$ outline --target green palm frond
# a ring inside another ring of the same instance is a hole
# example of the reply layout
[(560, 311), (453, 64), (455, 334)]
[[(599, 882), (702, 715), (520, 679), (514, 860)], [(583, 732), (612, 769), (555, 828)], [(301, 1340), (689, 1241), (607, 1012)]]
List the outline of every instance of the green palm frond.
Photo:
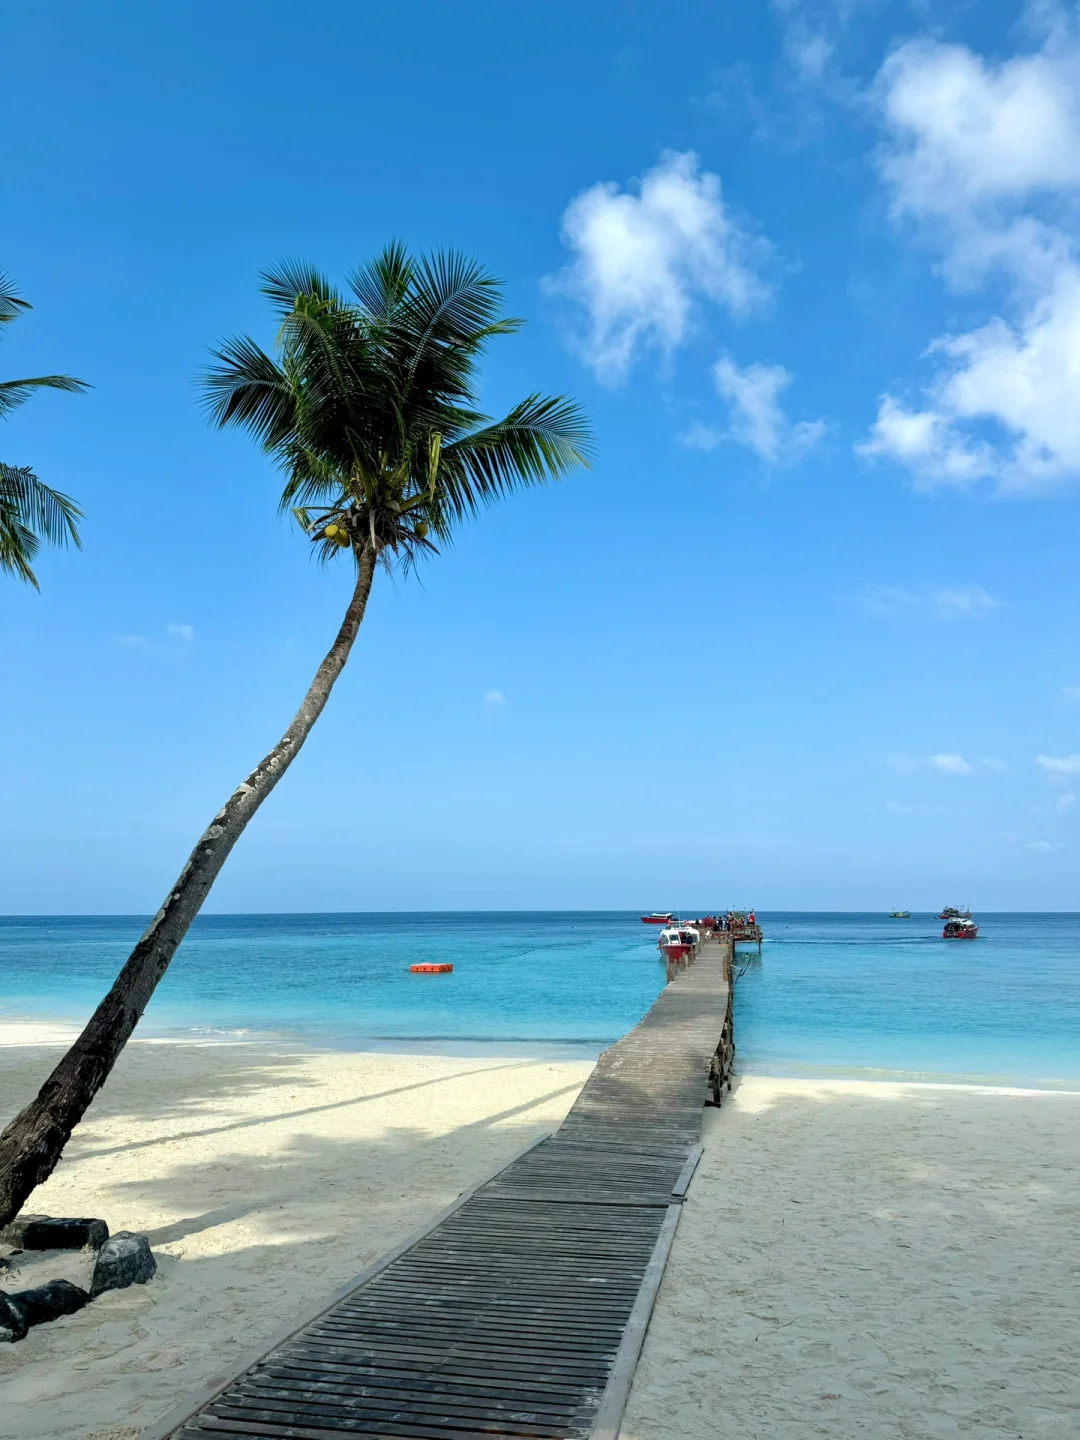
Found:
[(230, 424), (238, 424), (249, 430), (270, 449), (292, 434), (295, 417), (295, 398), (287, 377), (275, 361), (248, 337), (229, 337), (213, 355), (221, 363), (202, 378), (203, 400), (212, 422), (220, 427)]
[[(43, 542), (63, 546), (70, 542), (81, 547), (77, 523), (82, 517), (82, 512), (69, 497), (48, 487), (27, 467), (16, 467), (0, 463), (0, 572), (11, 573), (39, 589), (31, 564)], [(0, 382), (0, 419), (28, 401), (37, 390), (50, 389), (79, 393), (90, 388), (86, 382), (70, 376), (56, 374)], [(11, 279), (0, 272), (0, 325), (10, 323), (32, 307), (19, 296)]]
[(280, 318), (274, 359), (247, 337), (229, 339), (214, 355), (218, 363), (203, 379), (205, 402), (213, 423), (246, 427), (286, 473), (281, 508), (303, 514), (306, 532), (323, 560), (348, 550), (356, 557), (372, 546), (385, 563), (395, 555), (407, 570), (423, 553), (437, 553), (432, 539), (447, 542), (458, 523), (510, 491), (543, 483), (589, 462), (591, 436), (586, 418), (571, 400), (532, 394), (497, 422), (482, 413), (477, 404), (480, 361), (490, 340), (519, 330), (521, 321), (502, 315), (502, 284), (473, 261), (451, 250), (412, 260), (397, 241), (350, 277), (351, 296), (342, 296), (316, 269), (289, 261), (263, 274), (263, 287)]
[(359, 267), (350, 278), (350, 286), (369, 320), (379, 325), (388, 323), (406, 297), (413, 282), (414, 267), (402, 242), (394, 241), (389, 244), (378, 257), (365, 266)]
[(29, 303), (18, 296), (14, 282), (5, 274), (0, 271), (0, 324), (11, 322), (19, 317), (23, 313), (32, 308)]
[(319, 271), (303, 262), (286, 260), (261, 274), (261, 289), (282, 317), (286, 317), (292, 313), (297, 295), (305, 295), (316, 299), (327, 297), (333, 292), (329, 282)]
[(90, 388), (86, 382), (72, 377), (61, 375), (45, 376), (0, 382), (0, 419), (30, 399), (36, 389), (46, 388), (76, 393), (81, 393)]
[(14, 574), (39, 588), (31, 564), (42, 542), (63, 546), (70, 542), (81, 549), (78, 525), (83, 513), (71, 498), (46, 486), (28, 467), (15, 467), (0, 463), (0, 569)]

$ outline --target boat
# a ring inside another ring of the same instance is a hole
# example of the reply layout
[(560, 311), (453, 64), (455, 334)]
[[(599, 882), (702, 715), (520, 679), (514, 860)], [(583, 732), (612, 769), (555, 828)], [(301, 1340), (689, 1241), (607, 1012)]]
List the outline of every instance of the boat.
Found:
[(659, 935), (658, 948), (666, 961), (680, 961), (690, 957), (700, 941), (700, 933), (693, 927), (686, 925), (665, 927)]
[(670, 925), (674, 917), (674, 912), (658, 912), (654, 911), (646, 915), (640, 916), (642, 923), (649, 924)]
[(946, 921), (954, 919), (971, 919), (971, 913), (970, 908), (961, 908), (946, 906), (937, 918)]
[(943, 939), (953, 939), (972, 940), (978, 937), (978, 925), (969, 917), (953, 917), (948, 919), (944, 925), (943, 934)]
[(890, 913), (890, 918), (910, 918), (911, 912), (907, 910), (895, 910)]

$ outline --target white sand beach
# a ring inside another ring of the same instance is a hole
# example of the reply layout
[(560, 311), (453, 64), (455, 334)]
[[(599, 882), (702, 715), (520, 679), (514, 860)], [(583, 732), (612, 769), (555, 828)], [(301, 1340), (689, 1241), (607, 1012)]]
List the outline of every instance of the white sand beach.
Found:
[(746, 1440), (850, 1440), (969, 1436), (1032, 1440), (1077, 1434), (1080, 1424), (1077, 1287), (1080, 1280), (1080, 1096), (879, 1083), (782, 1080), (748, 1077), (722, 1111), (706, 1114), (704, 1155), (684, 1210), (625, 1415), (622, 1440), (713, 1440), (718, 1434)]
[[(1080, 1096), (748, 1077), (722, 1111), (705, 1112), (706, 1151), (687, 1202), (623, 1425), (625, 1440), (801, 1437), (1048, 1436), (1073, 1433), (1080, 1410), (1074, 1353), (1080, 1241)], [(81, 1314), (34, 1329), (22, 1344), (0, 1348), (0, 1406), (5, 1434), (36, 1440), (127, 1440), (196, 1387), (220, 1375), (295, 1313), (336, 1288), (537, 1135), (557, 1125), (589, 1072), (588, 1063), (330, 1053), (247, 1045), (205, 1046), (133, 1043), (33, 1207), (52, 1214), (102, 1215), (112, 1227), (148, 1232), (161, 1268), (148, 1285), (106, 1295)], [(0, 1116), (11, 1114), (56, 1053), (23, 1046), (0, 1050)], [(50, 1270), (78, 1280), (86, 1260), (74, 1256)], [(46, 1279), (30, 1264), (8, 1289)]]
[[(0, 1348), (0, 1433), (23, 1440), (128, 1440), (194, 1388), (220, 1375), (296, 1313), (336, 1289), (539, 1135), (557, 1127), (592, 1067), (586, 1062), (319, 1052), (250, 1045), (204, 1045), (133, 1042), (69, 1145), (64, 1160), (28, 1208), (53, 1215), (101, 1216), (113, 1228), (148, 1233), (160, 1270), (149, 1284), (106, 1294), (79, 1314), (33, 1329), (23, 1342)], [(61, 1052), (22, 1046), (0, 1049), (0, 1117), (5, 1122), (32, 1093)], [(31, 1262), (1, 1283), (17, 1290), (61, 1276), (87, 1284), (88, 1261), (77, 1255), (50, 1260), (47, 1275)]]

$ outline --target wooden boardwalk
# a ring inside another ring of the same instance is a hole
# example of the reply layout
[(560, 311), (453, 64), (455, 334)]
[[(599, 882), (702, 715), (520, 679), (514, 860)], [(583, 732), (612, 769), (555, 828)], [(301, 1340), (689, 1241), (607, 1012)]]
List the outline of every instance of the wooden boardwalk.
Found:
[(143, 1440), (225, 1440), (339, 1440), (350, 1434), (386, 1440), (487, 1440), (493, 1437), (544, 1440), (615, 1437), (686, 1189), (698, 1156), (702, 1108), (710, 1092), (717, 1101), (731, 1061), (731, 941), (721, 936), (700, 946), (697, 960), (666, 987), (638, 1027), (603, 1054), (561, 1128), (461, 1199), (439, 1219), (275, 1340), (232, 1379), (144, 1432)]

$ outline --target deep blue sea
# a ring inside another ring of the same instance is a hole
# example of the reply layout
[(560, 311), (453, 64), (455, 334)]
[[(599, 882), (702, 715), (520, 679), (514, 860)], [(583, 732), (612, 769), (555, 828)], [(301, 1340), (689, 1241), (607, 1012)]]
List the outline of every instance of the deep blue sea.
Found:
[[(485, 1049), (593, 1055), (633, 1026), (665, 982), (654, 930), (626, 913), (535, 913), (204, 916), (197, 919), (143, 1019), (140, 1034), (194, 1037), (288, 1037), (341, 1048), (413, 1047), (462, 1051)], [(740, 1068), (757, 1073), (939, 1079), (1080, 1088), (1080, 914), (981, 915), (977, 942), (943, 942), (937, 918), (922, 914), (903, 921), (867, 914), (759, 914), (766, 936), (761, 959), (747, 949), (736, 991), (736, 1038)], [(0, 917), (0, 1018), (86, 1019), (146, 924), (145, 917)], [(413, 976), (411, 962), (453, 961), (453, 975)]]

